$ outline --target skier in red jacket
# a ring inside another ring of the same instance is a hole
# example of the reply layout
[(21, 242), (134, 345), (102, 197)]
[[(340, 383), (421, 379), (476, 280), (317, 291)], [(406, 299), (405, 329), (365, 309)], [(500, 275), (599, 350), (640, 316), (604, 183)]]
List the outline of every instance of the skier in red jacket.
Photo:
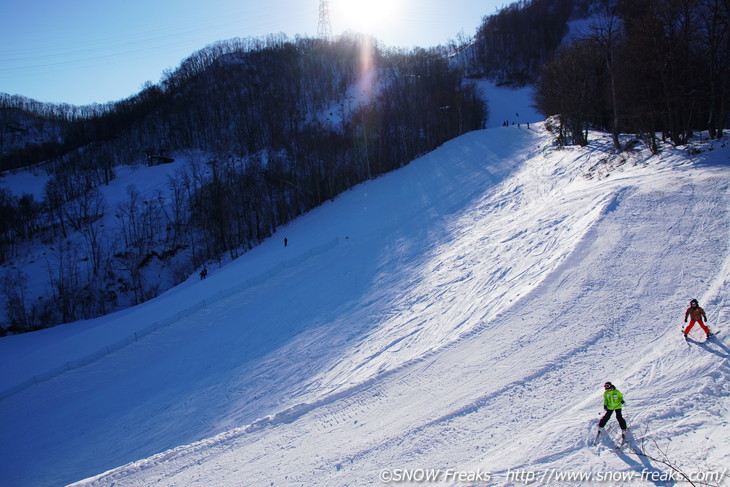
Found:
[(689, 317), (691, 319), (688, 326), (683, 331), (685, 339), (692, 328), (697, 324), (705, 331), (708, 339), (714, 335), (704, 323), (707, 319), (704, 309), (700, 307), (696, 299), (692, 299), (690, 302), (690, 307), (686, 310), (684, 322), (687, 322)]

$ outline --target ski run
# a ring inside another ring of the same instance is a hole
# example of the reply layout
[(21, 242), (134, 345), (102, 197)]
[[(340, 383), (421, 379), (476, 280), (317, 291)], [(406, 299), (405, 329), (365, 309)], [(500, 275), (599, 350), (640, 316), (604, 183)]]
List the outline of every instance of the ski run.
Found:
[[(683, 316), (691, 298), (699, 299), (713, 331), (724, 330), (730, 316), (730, 150), (724, 143), (696, 141), (690, 148), (664, 145), (659, 156), (639, 147), (617, 156), (608, 135), (593, 133), (589, 146), (557, 149), (541, 123), (467, 133), (399, 170), (356, 187), (282, 228), (265, 243), (201, 280), (196, 276), (152, 301), (108, 317), (0, 340), (0, 430), (0, 470), (6, 486), (221, 486), (520, 485), (672, 485), (681, 481), (665, 464), (633, 451), (667, 460), (695, 478), (719, 472), (712, 485), (728, 485), (730, 458), (730, 344), (723, 333), (706, 342), (698, 326), (683, 340)], [(621, 389), (633, 447), (615, 448), (621, 433), (613, 417), (605, 436), (593, 447), (606, 380)]]

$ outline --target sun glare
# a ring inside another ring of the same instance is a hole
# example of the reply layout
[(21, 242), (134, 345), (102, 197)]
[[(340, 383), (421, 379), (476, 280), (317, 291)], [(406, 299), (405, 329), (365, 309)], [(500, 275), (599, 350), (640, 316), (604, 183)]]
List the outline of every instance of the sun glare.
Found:
[(335, 0), (332, 4), (332, 9), (333, 21), (336, 19), (342, 22), (342, 30), (353, 30), (365, 33), (370, 33), (386, 25), (392, 25), (394, 22), (394, 18), (399, 12), (399, 0)]

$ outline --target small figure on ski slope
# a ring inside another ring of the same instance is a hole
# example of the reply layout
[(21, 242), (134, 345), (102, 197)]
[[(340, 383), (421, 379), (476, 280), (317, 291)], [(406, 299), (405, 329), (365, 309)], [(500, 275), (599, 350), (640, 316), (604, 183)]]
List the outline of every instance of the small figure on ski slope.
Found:
[(603, 385), (605, 390), (603, 396), (604, 409), (606, 412), (599, 422), (599, 428), (603, 428), (607, 423), (614, 412), (616, 413), (616, 418), (622, 430), (622, 436), (624, 435), (627, 428), (627, 424), (622, 415), (622, 408), (624, 401), (622, 393), (610, 382), (607, 382)]
[(698, 324), (706, 334), (708, 339), (714, 335), (704, 323), (707, 319), (706, 313), (702, 307), (700, 307), (696, 299), (692, 299), (690, 302), (690, 306), (686, 311), (684, 321), (686, 323), (690, 317), (689, 325), (683, 331), (685, 339), (687, 338), (688, 334), (695, 324)]

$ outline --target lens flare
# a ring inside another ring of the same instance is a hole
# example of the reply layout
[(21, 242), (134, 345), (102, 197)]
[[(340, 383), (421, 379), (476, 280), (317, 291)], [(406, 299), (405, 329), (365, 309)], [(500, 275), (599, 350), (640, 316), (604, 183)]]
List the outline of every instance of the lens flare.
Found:
[(332, 9), (333, 23), (341, 24), (339, 30), (343, 31), (352, 30), (370, 34), (375, 29), (381, 27), (385, 24), (392, 25), (395, 18), (399, 13), (400, 2), (396, 0), (334, 0), (332, 3)]

